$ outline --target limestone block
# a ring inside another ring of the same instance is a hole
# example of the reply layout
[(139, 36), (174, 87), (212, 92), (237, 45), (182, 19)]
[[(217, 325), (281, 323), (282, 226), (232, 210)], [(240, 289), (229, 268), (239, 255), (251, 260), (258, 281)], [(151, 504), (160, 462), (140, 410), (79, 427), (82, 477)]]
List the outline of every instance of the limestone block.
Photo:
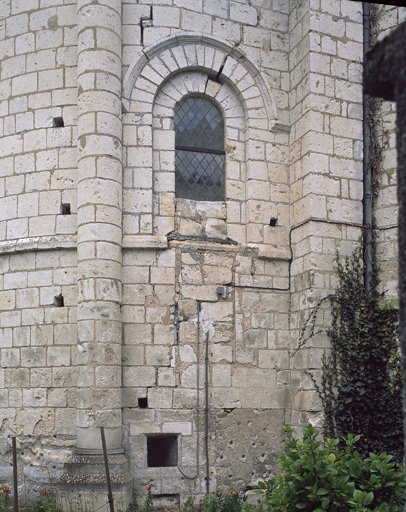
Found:
[(254, 8), (240, 3), (235, 1), (230, 1), (230, 19), (234, 21), (246, 24), (256, 26), (258, 18), (257, 10)]
[(192, 424), (189, 422), (179, 422), (173, 421), (175, 422), (164, 422), (162, 425), (162, 432), (165, 433), (173, 433), (180, 434), (186, 436), (190, 436), (192, 433)]
[(31, 327), (31, 346), (53, 345), (53, 325), (35, 325)]
[(205, 231), (207, 236), (211, 238), (215, 238), (224, 239), (227, 237), (227, 226), (225, 221), (218, 219), (207, 219), (205, 226)]
[(274, 315), (271, 313), (253, 313), (252, 318), (252, 326), (254, 329), (257, 328), (273, 329), (274, 325)]
[(35, 387), (51, 387), (51, 382), (52, 370), (49, 368), (34, 368), (30, 370), (31, 378), (31, 385)]
[(174, 369), (170, 368), (158, 368), (158, 383), (157, 381), (158, 386), (169, 387), (174, 387), (176, 384)]
[(327, 201), (327, 206), (329, 217), (329, 219), (338, 221), (338, 220), (357, 223), (359, 224), (362, 223), (362, 206), (359, 201), (346, 200), (342, 199), (328, 198)]
[(170, 284), (174, 283), (175, 276), (174, 269), (174, 268), (167, 267), (163, 267), (161, 268), (151, 268), (151, 284)]
[(101, 388), (119, 388), (121, 384), (121, 366), (100, 366), (95, 368), (95, 383), (96, 387)]
[(232, 409), (241, 407), (239, 395), (240, 395), (239, 390), (233, 387), (232, 388), (228, 387), (222, 388), (218, 387), (213, 389), (211, 393), (211, 403), (214, 408), (232, 408)]
[[(25, 74), (25, 60), (24, 56), (19, 56), (3, 60), (2, 71), (2, 76), (4, 79), (17, 76), (20, 74)], [(4, 70), (4, 75), (3, 74), (3, 68)], [(4, 64), (4, 68), (3, 67)]]
[[(122, 316), (123, 322), (127, 323), (132, 322), (143, 323), (145, 319), (145, 308), (141, 306), (122, 306)], [(128, 342), (131, 343), (131, 341)]]
[(144, 305), (145, 301), (147, 295), (152, 295), (152, 286), (147, 284), (125, 284), (123, 287), (123, 302), (126, 304), (135, 304)]
[[(13, 330), (13, 346), (17, 347), (20, 346), (25, 346), (25, 347), (30, 345), (30, 327), (18, 327)], [(0, 346), (1, 348), (2, 344), (0, 341)]]
[(61, 388), (57, 389), (49, 389), (47, 392), (47, 404), (45, 404), (49, 407), (67, 407), (67, 393), (65, 389)]
[[(271, 390), (269, 389), (265, 389), (263, 395), (262, 405), (264, 408), (277, 409), (284, 409), (288, 408), (291, 402), (290, 393), (290, 389), (275, 389)], [(307, 408), (303, 410), (308, 410)]]
[(154, 324), (159, 323), (163, 323), (167, 324), (169, 320), (170, 316), (170, 312), (168, 307), (147, 307), (145, 311), (146, 311), (146, 322)]
[(155, 367), (138, 367), (134, 368), (128, 367), (123, 367), (123, 385), (126, 387), (134, 386), (137, 387), (145, 387), (152, 386), (156, 385)]
[[(190, 409), (194, 410), (196, 407), (196, 390), (183, 389), (175, 388), (173, 391), (173, 408), (178, 409), (185, 410)], [(204, 393), (202, 390), (200, 393), (199, 399), (203, 404), (204, 397)]]
[(10, 239), (23, 238), (28, 236), (28, 219), (16, 219), (7, 221), (7, 238)]
[(246, 336), (246, 340), (245, 342), (247, 347), (254, 348), (266, 348), (267, 346), (267, 333), (265, 330), (259, 329), (250, 329), (249, 331), (248, 329)]
[(132, 213), (147, 213), (152, 211), (152, 191), (146, 190), (124, 190), (123, 195), (124, 211)]
[(74, 436), (76, 433), (76, 408), (74, 407), (72, 408), (67, 408), (63, 409), (57, 408), (55, 411), (55, 430), (62, 435), (67, 435)]
[(175, 329), (174, 325), (168, 325), (156, 324), (154, 327), (154, 345), (163, 345), (168, 344), (172, 345), (174, 341)]
[(20, 349), (14, 348), (6, 348), (2, 349), (0, 354), (1, 358), (1, 366), (4, 367), (16, 367), (20, 366), (21, 359), (20, 358)]
[(260, 368), (283, 369), (289, 369), (290, 362), (289, 361), (289, 353), (286, 349), (285, 351), (279, 350), (266, 350), (260, 349), (258, 354), (259, 362), (258, 364)]
[(50, 366), (68, 366), (71, 364), (70, 351), (70, 347), (63, 347), (60, 346), (56, 347), (49, 347), (47, 350), (47, 364)]
[(200, 9), (200, 12), (195, 12), (184, 10), (182, 14), (181, 28), (185, 30), (195, 30), (196, 26), (199, 26), (199, 29), (206, 33), (211, 33), (212, 17), (208, 15), (202, 14)]
[(151, 408), (161, 408), (165, 409), (172, 408), (173, 404), (172, 395), (173, 392), (171, 388), (151, 388), (148, 392), (148, 403)]
[(46, 389), (42, 388), (32, 388), (30, 389), (23, 389), (23, 407), (46, 407)]
[(13, 310), (16, 304), (16, 293), (13, 289), (8, 291), (0, 291), (0, 309), (3, 310)]
[[(27, 285), (27, 272), (12, 272), (14, 273), (9, 273), (4, 276), (4, 289), (6, 290), (16, 288), (25, 288)], [(9, 301), (5, 295), (3, 301), (7, 310), (7, 304)], [(10, 299), (13, 300), (15, 299)]]
[[(171, 172), (154, 172), (154, 188), (155, 192), (173, 192), (175, 187), (175, 178), (173, 170), (174, 165), (171, 161), (171, 165), (167, 166), (171, 169)], [(171, 198), (173, 203), (173, 199), (173, 195), (168, 196)], [(160, 152), (161, 158), (163, 157), (162, 152)], [(173, 156), (173, 152), (171, 152), (170, 155)], [(169, 154), (166, 151), (165, 154)], [(164, 161), (161, 163), (165, 163)], [(172, 205), (173, 210), (173, 204)]]
[(231, 369), (230, 365), (222, 364), (217, 364), (212, 367), (212, 386), (217, 387), (231, 387)]
[(36, 409), (30, 408), (26, 409), (22, 408), (17, 411), (16, 420), (16, 435), (35, 435), (39, 430), (44, 435), (52, 435), (54, 424), (54, 413), (43, 408), (34, 408)]
[[(143, 424), (131, 424), (130, 427), (130, 432), (131, 436), (135, 436), (149, 434), (160, 433), (161, 431), (160, 426), (156, 424), (145, 423)], [(142, 441), (145, 443), (145, 440)]]
[(15, 388), (29, 388), (29, 370), (26, 368), (6, 368), (4, 371), (4, 381), (6, 387)]
[(147, 346), (145, 350), (146, 356), (146, 361), (147, 365), (152, 366), (170, 366), (170, 349), (166, 346)]

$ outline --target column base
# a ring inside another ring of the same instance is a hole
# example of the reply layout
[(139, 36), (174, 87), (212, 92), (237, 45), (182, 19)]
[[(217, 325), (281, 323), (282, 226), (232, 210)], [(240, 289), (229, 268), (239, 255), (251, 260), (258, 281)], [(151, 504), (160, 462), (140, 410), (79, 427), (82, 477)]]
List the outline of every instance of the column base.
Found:
[[(75, 509), (86, 510), (98, 510), (102, 512), (109, 512), (107, 479), (103, 454), (101, 450), (92, 450), (92, 454), (81, 449), (76, 449), (71, 462), (65, 464), (61, 481), (60, 494), (58, 498), (58, 504), (67, 512)], [(121, 448), (121, 453), (109, 451), (108, 456), (110, 478), (112, 487), (115, 511), (126, 512), (132, 503), (132, 480), (129, 470), (128, 462)]]

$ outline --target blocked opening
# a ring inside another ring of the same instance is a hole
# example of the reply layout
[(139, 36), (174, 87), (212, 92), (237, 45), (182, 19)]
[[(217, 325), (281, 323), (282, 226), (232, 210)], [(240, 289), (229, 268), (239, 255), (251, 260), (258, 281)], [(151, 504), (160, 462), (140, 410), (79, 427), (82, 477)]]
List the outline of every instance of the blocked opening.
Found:
[(178, 435), (157, 435), (155, 436), (147, 436), (147, 463), (148, 467), (170, 467), (177, 466), (178, 458)]
[(64, 305), (64, 299), (62, 295), (62, 294), (59, 295), (54, 297), (54, 305), (58, 307), (63, 307)]
[(68, 203), (62, 203), (61, 207), (61, 211), (62, 215), (70, 215), (71, 213), (71, 205)]
[(138, 398), (138, 405), (139, 407), (145, 409), (143, 408), (148, 408), (148, 401), (147, 397), (142, 397), (144, 398)]
[(272, 227), (277, 225), (277, 218), (271, 218), (270, 221), (270, 226), (272, 226)]
[(64, 127), (64, 122), (62, 117), (54, 117), (53, 120), (53, 127)]

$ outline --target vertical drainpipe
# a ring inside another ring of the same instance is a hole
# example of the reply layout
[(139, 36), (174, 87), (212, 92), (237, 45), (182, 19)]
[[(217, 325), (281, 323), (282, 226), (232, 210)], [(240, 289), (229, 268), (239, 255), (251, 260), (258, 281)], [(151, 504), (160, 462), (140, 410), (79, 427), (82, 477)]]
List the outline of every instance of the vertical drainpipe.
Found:
[[(372, 170), (370, 160), (370, 142), (371, 136), (369, 122), (370, 109), (369, 102), (369, 96), (364, 93), (363, 100), (363, 146), (364, 150), (363, 161), (363, 215), (364, 237), (364, 257), (365, 279), (365, 288), (368, 293), (371, 288), (372, 266), (372, 241), (373, 237), (372, 226)], [(367, 2), (363, 2), (363, 52), (364, 58), (370, 46), (370, 4)]]

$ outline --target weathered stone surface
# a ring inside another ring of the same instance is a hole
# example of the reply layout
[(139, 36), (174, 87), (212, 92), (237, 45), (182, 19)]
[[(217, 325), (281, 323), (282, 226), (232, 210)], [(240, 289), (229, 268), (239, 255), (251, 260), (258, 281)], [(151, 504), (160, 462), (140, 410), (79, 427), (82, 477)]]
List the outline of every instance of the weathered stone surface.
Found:
[[(293, 357), (300, 329), (311, 307), (335, 286), (334, 259), (337, 250), (348, 255), (360, 236), (362, 189), (362, 95), (361, 76), (362, 16), (360, 4), (343, 0), (304, 1), (160, 0), (135, 4), (126, 0), (66, 2), (59, 0), (8, 0), (0, 5), (0, 402), (0, 431), (23, 436), (28, 485), (41, 485), (44, 477), (34, 467), (54, 463), (56, 480), (76, 448), (100, 450), (99, 426), (107, 426), (109, 449), (125, 448), (139, 499), (153, 478), (153, 494), (171, 494), (165, 508), (178, 509), (189, 494), (200, 496), (206, 491), (203, 469), (196, 477), (197, 458), (203, 461), (205, 384), (209, 395), (210, 491), (243, 488), (275, 471), (281, 424), (320, 419), (320, 407), (306, 371), (310, 368), (318, 375), (326, 339)], [(218, 107), (224, 121), (225, 201), (193, 201), (175, 196), (176, 136), (173, 127), (175, 109), (185, 97), (204, 96)], [(379, 230), (378, 250), (385, 291), (396, 297), (396, 158), (393, 103), (380, 106), (385, 130), (381, 182), (375, 206)], [(179, 467), (148, 467), (148, 436), (176, 437)], [(386, 34), (402, 20), (402, 10), (380, 7), (380, 34)], [(71, 486), (100, 507), (99, 492), (82, 488), (83, 481)], [(0, 473), (6, 444), (0, 442)], [(204, 373), (207, 347), (208, 381)], [(132, 494), (123, 483), (122, 496)], [(319, 322), (329, 323), (324, 310)]]

